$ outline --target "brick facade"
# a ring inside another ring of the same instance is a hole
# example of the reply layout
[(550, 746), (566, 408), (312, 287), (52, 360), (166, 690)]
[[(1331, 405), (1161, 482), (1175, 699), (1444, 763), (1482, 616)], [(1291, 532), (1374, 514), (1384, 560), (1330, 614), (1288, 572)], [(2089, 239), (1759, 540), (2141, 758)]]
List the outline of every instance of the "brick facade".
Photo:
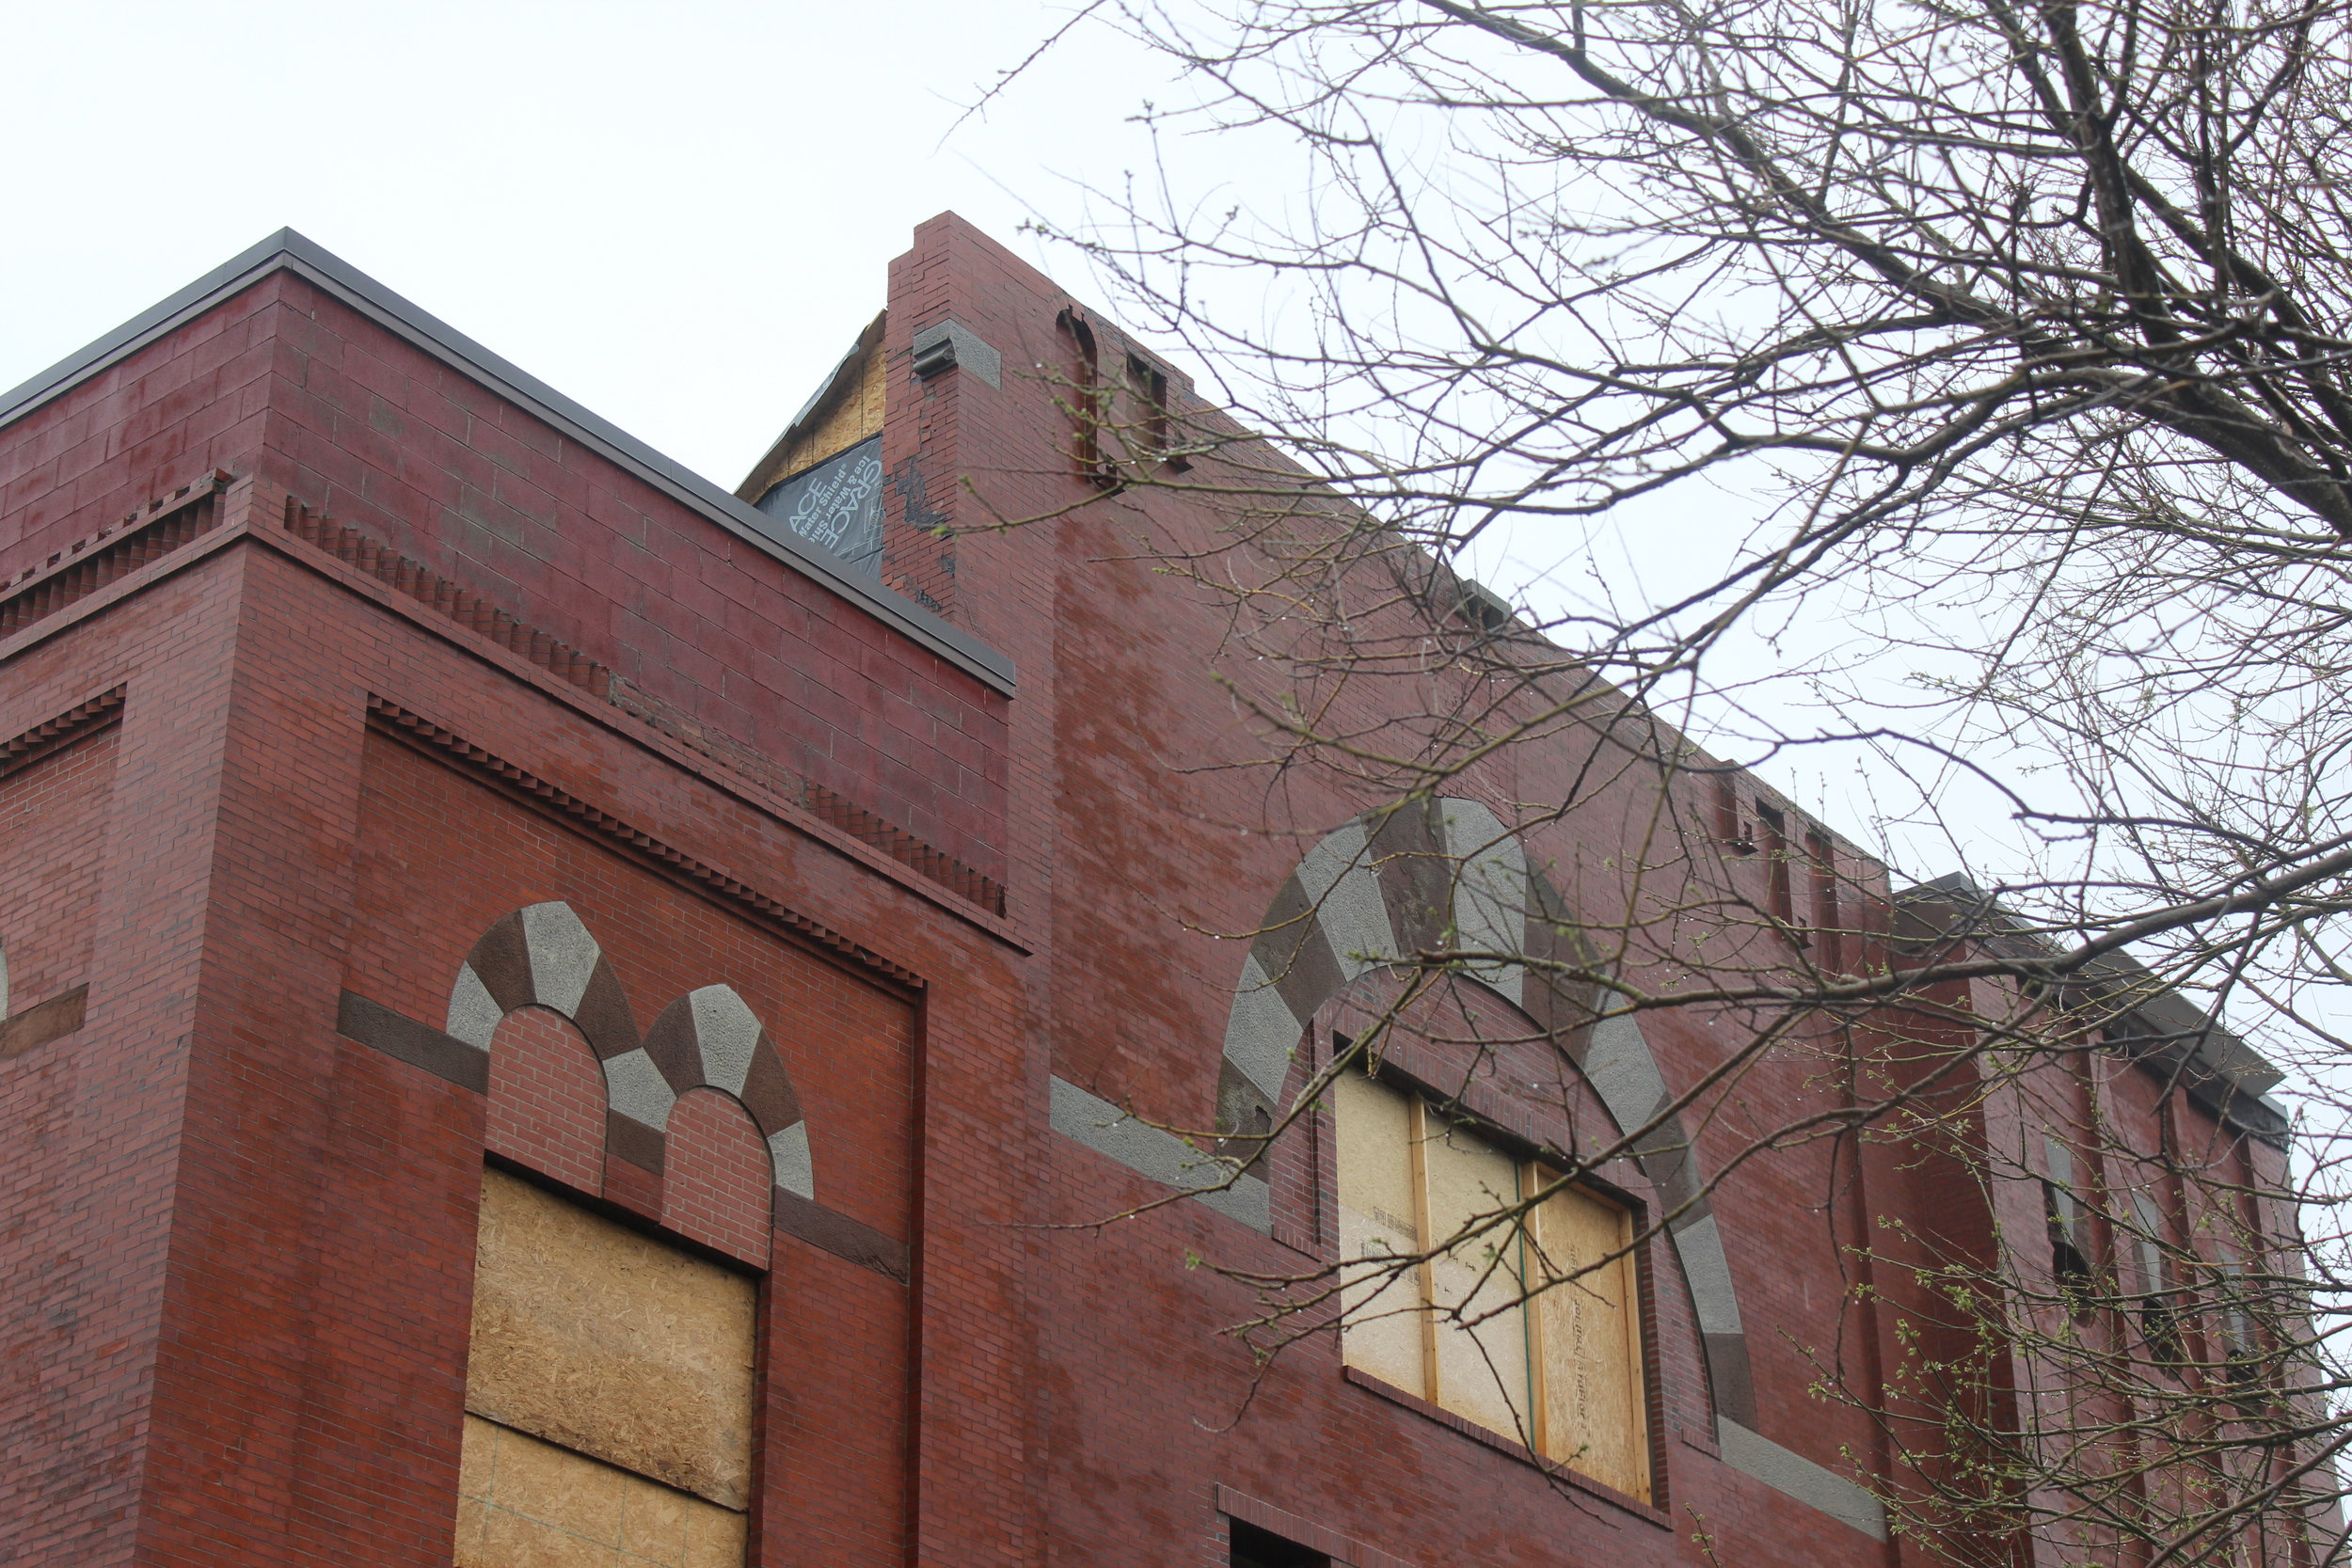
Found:
[[(1205, 543), (1218, 519), (1176, 493), (1098, 497), (1070, 451), (1068, 295), (950, 215), (925, 225), (898, 264), (859, 399), (882, 398), (889, 586), (846, 582), (808, 551), (763, 538), (752, 509), (645, 451), (295, 236), (259, 247), (0, 410), (0, 933), (11, 983), (0, 1085), (0, 1560), (28, 1564), (437, 1564), (451, 1555), (478, 1192), (486, 1157), (762, 1279), (753, 1560), (765, 1565), (1223, 1564), (1230, 1516), (1361, 1564), (1692, 1563), (1846, 1563), (1915, 1557), (1857, 1519), (1850, 1471), (1885, 1458), (1871, 1424), (1812, 1395), (1824, 1346), (1872, 1376), (1892, 1325), (1850, 1303), (1851, 1248), (1891, 1211), (1955, 1238), (1990, 1235), (1983, 1207), (1891, 1155), (1851, 1172), (1826, 1140), (1758, 1160), (1644, 1255), (1658, 1489), (1655, 1506), (1547, 1476), (1521, 1450), (1342, 1369), (1327, 1335), (1258, 1371), (1229, 1336), (1250, 1297), (1186, 1256), (1279, 1274), (1327, 1246), (1328, 1165), (1288, 1145), (1269, 1164), (1263, 1226), (1191, 1199), (1093, 1225), (1171, 1192), (1057, 1117), (1094, 1102), (1205, 1130), (1229, 1085), (1237, 974), (1303, 857), (1376, 801), (1336, 782), (1200, 768), (1256, 744), (1219, 678), (1262, 679), (1221, 655), (1224, 609), (1138, 562), (1136, 543)], [(1648, 865), (1764, 905), (1763, 868), (1723, 853), (1704, 780), (1661, 780), (1608, 737), (1620, 717), (1461, 781), (1475, 809), (1577, 800), (1524, 835), (1529, 873), (1569, 909), (1640, 908), (1621, 850), (1663, 842)], [(1710, 1169), (1792, 1108), (1836, 1106), (1814, 1062), (1772, 1059), (1696, 1140)], [(1604, 1135), (1617, 1107), (1568, 1082), (1543, 1105), (1496, 1092), (1482, 1112), (1539, 1144)], [(1675, 1015), (1644, 1026), (1640, 1055), (1677, 1092), (1721, 1060), (1724, 1021)], [(916, 336), (949, 321), (1002, 356), (1000, 374), (913, 370)], [(1290, 1084), (1362, 997), (1332, 985), (1285, 999), (1307, 1041)], [(1686, 961), (1685, 917), (1666, 911), (1616, 958), (1648, 978)], [(1623, 1159), (1610, 1180), (1654, 1212), (1679, 1212), (1670, 1161)], [(1839, 876), (1884, 911), (1884, 873), (1841, 847)], [(1543, 1011), (1534, 990), (1472, 1002), (1505, 1021)], [(1386, 695), (1355, 689), (1334, 710), (1376, 718)]]

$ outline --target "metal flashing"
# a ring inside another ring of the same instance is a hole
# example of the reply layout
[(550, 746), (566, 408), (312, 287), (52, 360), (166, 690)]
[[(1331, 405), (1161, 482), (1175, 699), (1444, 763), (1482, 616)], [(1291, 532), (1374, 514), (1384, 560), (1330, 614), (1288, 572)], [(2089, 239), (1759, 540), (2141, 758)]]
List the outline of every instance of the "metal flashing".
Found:
[(841, 400), (839, 396), (849, 390), (848, 373), (854, 366), (860, 366), (868, 355), (879, 351), (887, 324), (888, 314), (886, 308), (871, 321), (793, 417), (771, 447), (771, 452), (798, 436), (816, 415)]
[(884, 353), (883, 342), (889, 316), (885, 308), (863, 329), (852, 347), (843, 356), (732, 493), (755, 507), (775, 485), (817, 465), (805, 463), (791, 470), (779, 467), (779, 459), (793, 444), (858, 391), (871, 360)]
[(1016, 691), (1013, 661), (942, 618), (860, 574), (816, 546), (771, 536), (755, 509), (550, 388), (292, 229), (284, 229), (0, 397), (0, 428), (31, 412), (277, 271), (291, 271), (430, 355), (493, 390), (759, 550), (782, 562), (1009, 698)]

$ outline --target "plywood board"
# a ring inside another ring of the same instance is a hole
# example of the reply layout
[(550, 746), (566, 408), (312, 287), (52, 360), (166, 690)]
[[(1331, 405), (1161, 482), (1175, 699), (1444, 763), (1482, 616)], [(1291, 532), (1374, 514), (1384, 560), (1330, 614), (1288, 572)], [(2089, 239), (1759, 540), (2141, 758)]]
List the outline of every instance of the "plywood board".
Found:
[[(1361, 1074), (1349, 1071), (1333, 1084), (1338, 1175), (1338, 1224), (1342, 1260), (1413, 1256), (1420, 1246), (1410, 1141), (1411, 1107), (1406, 1096)], [(1420, 1270), (1383, 1273), (1373, 1268), (1349, 1267), (1343, 1278), (1343, 1350), (1344, 1362), (1406, 1391), (1426, 1397)]]
[(1596, 1194), (1569, 1186), (1544, 1200), (1531, 1254), (1530, 1281), (1542, 1289), (1535, 1299), (1538, 1377), (1543, 1403), (1545, 1451), (1581, 1472), (1644, 1501), (1650, 1496), (1650, 1468), (1636, 1266), (1626, 1253), (1631, 1228), (1627, 1212)]
[(1519, 1275), (1521, 1247), (1515, 1228), (1489, 1225), (1518, 1199), (1518, 1163), (1466, 1129), (1430, 1115), (1425, 1119), (1421, 1162), (1426, 1174), (1428, 1224), (1436, 1242), (1477, 1230), (1434, 1260), (1431, 1272), (1432, 1301), (1440, 1311), (1436, 1330), (1437, 1403), (1487, 1429), (1532, 1445), (1527, 1343)]
[(467, 1405), (473, 1413), (736, 1510), (749, 1505), (755, 1292), (754, 1282), (603, 1218), (495, 1169), (484, 1180)]
[(464, 1433), (454, 1568), (634, 1568), (656, 1563), (667, 1568), (742, 1568), (746, 1555), (746, 1516), (472, 1415), (468, 1416)]

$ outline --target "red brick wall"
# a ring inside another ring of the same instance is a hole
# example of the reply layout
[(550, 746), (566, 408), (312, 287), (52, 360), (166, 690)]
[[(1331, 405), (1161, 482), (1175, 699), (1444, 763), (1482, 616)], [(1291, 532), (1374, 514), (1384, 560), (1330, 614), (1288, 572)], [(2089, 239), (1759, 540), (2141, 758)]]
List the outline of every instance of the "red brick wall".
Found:
[[(90, 1362), (99, 1343), (82, 1332), (92, 1295), (103, 1290), (107, 1259), (72, 1210), (96, 1196), (116, 1201), (88, 1168), (97, 1161), (80, 1100), (106, 1083), (87, 1070), (76, 1035), (37, 1046), (0, 1064), (0, 1518), (20, 1521), (38, 1549), (56, 1539), (36, 1520), (53, 1509), (65, 1528), (94, 1537), (130, 1498), (126, 1456), (105, 1444), (107, 1369)], [(0, 780), (0, 941), (8, 950), (13, 1007), (20, 1011), (87, 978), (102, 874), (107, 795), (119, 751), (109, 730)], [(75, 1478), (67, 1471), (87, 1463), (94, 1473)]]
[(704, 984), (731, 985), (769, 1027), (808, 1114), (818, 1199), (892, 1236), (906, 1236), (914, 1178), (908, 1158), (914, 1022), (908, 1006), (533, 812), (380, 735), (370, 733), (358, 846), (357, 927), (371, 938), (353, 946), (350, 988), (438, 1027), (464, 955), (495, 920), (525, 905), (559, 899), (572, 906), (616, 969), (641, 1030), (671, 1001)]
[(663, 1175), (662, 1223), (671, 1229), (755, 1267), (766, 1268), (771, 1256), (771, 1158), (754, 1123), (739, 1102), (717, 1089), (705, 1087), (689, 1091), (671, 1111)]
[[(937, 902), (750, 804), (726, 774), (665, 760), (630, 719), (561, 708), (479, 646), (463, 651), (278, 553), (236, 545), (252, 508), (117, 595), (41, 623), (0, 653), (0, 714), (11, 734), (126, 677), (131, 694), (121, 732), (22, 772), (10, 800), (34, 800), (44, 818), (14, 867), (86, 911), (21, 948), (18, 973), (33, 987), (95, 951), (89, 1029), (0, 1067), (0, 1096), (39, 1102), (40, 1135), (11, 1144), (0, 1393), (8, 1417), (0, 1530), (27, 1562), (321, 1560), (445, 1561), (470, 1284), (472, 1207), (486, 1141), (483, 1099), (334, 1034), (338, 994), (347, 986), (437, 1028), (459, 958), (491, 919), (546, 895), (573, 897), (614, 958), (644, 1022), (671, 995), (723, 978), (758, 1008), (789, 1058), (812, 1122), (820, 1200), (850, 1218), (903, 1240), (912, 1222), (914, 1015), (909, 1000), (656, 868), (366, 730), (366, 693), (380, 689), (454, 719), (701, 856), (905, 954), (915, 925), (868, 920), (868, 908), (935, 910)], [(782, 1334), (833, 1323), (823, 1356), (786, 1347), (769, 1424), (808, 1440), (773, 1453), (762, 1561), (807, 1561), (816, 1538), (840, 1561), (902, 1561), (907, 1287), (786, 1237), (766, 1299)], [(748, 1130), (705, 1115), (696, 1096), (682, 1114), (683, 1227), (743, 1250), (744, 1158), (767, 1159)], [(111, 754), (121, 760), (115, 813), (96, 789), (53, 814), (55, 779)], [(80, 867), (104, 830), (103, 873)], [(561, 767), (533, 753), (570, 747)]]
[(0, 779), (0, 948), (8, 955), (8, 1000), (4, 1011), (21, 1011), (87, 978), (117, 745), (111, 726), (93, 736), (33, 761)]
[(658, 702), (760, 751), (1001, 880), (1004, 700), (762, 551), (700, 518), (599, 456), (312, 289), (284, 277), (260, 287), (275, 296), (270, 476), (311, 507), (362, 529), (603, 662)]
[[(893, 272), (887, 430), (892, 569), (1020, 667), (1011, 703), (312, 286), (278, 274), (0, 433), (0, 571), (13, 575), (215, 466), (237, 476), (203, 541), (0, 645), (0, 736), (125, 683), (122, 728), (0, 785), (37, 846), (0, 867), (19, 991), (89, 977), (89, 1024), (0, 1069), (0, 1097), (39, 1125), (0, 1157), (0, 1532), (28, 1563), (433, 1563), (448, 1551), (481, 1162), (492, 1150), (756, 1265), (765, 1246), (760, 1563), (1215, 1563), (1219, 1481), (1415, 1562), (1699, 1561), (1698, 1530), (1740, 1562), (1876, 1562), (1893, 1555), (1717, 1460), (1692, 1313), (1667, 1248), (1650, 1259), (1668, 1522), (1551, 1488), (1534, 1468), (1340, 1376), (1328, 1340), (1309, 1340), (1263, 1374), (1223, 1331), (1257, 1309), (1248, 1291), (1187, 1258), (1279, 1275), (1318, 1260), (1186, 1202), (1098, 1227), (1157, 1192), (1044, 1126), (1048, 1071), (1180, 1126), (1206, 1125), (1242, 942), (1306, 847), (1378, 798), (1366, 784), (1215, 767), (1266, 754), (1220, 677), (1282, 696), (1215, 601), (1152, 570), (1136, 550), (1214, 543), (1216, 518), (1169, 496), (1098, 498), (1071, 470), (1064, 395), (1031, 368), (1065, 361), (1061, 291), (950, 216), (927, 224)], [(504, 1024), (486, 1098), (335, 1032), (345, 990), (437, 1030), (465, 954), (504, 914), (548, 899), (569, 903), (605, 950), (640, 1026), (695, 986), (729, 984), (766, 1023), (807, 1114), (818, 1203), (910, 1254), (909, 1279), (745, 1221), (765, 1153), (739, 1110), (704, 1090), (677, 1106), (665, 1182), (620, 1192), (595, 1135), (602, 1085), (571, 1025), (528, 1012)], [(1810, 1348), (1867, 1358), (1884, 1324), (1840, 1320), (1848, 1248), (1885, 1212), (1982, 1235), (1982, 1205), (1899, 1163), (1853, 1170), (1828, 1142), (1753, 1160), (1716, 1201), (1755, 1359), (1763, 1433), (1825, 1465), (1874, 1441), (1858, 1418), (1809, 1398)], [(1762, 901), (1761, 865), (1718, 853), (1705, 780), (1666, 784), (1597, 726), (1448, 786), (1491, 804), (1575, 798), (1533, 849), (1638, 979), (1674, 980), (1712, 897)], [(291, 496), (582, 650), (671, 715), (716, 728), (1008, 883), (1006, 922), (829, 835), (755, 780), (285, 534)], [(1836, 1106), (1819, 1062), (1796, 1053), (1746, 1075), (1700, 1136), (1714, 1168), (1792, 1111)], [(1695, 1011), (1648, 1032), (1670, 1083), (1692, 1083), (1748, 1037), (1753, 1019)], [(911, 374), (912, 333), (951, 316), (1003, 353), (1004, 385)], [(21, 938), (27, 879), (87, 915)], [(1330, 695), (1335, 722), (1370, 722), (1394, 696), (1371, 684)], [(447, 747), (370, 721), (371, 700), (419, 717)], [(1054, 515), (944, 543), (924, 527)], [(1772, 967), (1791, 956), (1762, 937), (1726, 960)]]
[(269, 420), (270, 374), (275, 356), (265, 293), (250, 290), (0, 431), (0, 582), (9, 581), (154, 499), (215, 468), (245, 462), (262, 445)]
[[(1046, 520), (957, 540), (956, 617), (1021, 663), (1011, 799), (1016, 893), (1048, 938), (1035, 987), (1057, 1072), (1110, 1100), (1185, 1129), (1209, 1123), (1231, 990), (1247, 943), (1277, 887), (1313, 840), (1379, 800), (1376, 788), (1316, 771), (1219, 767), (1268, 757), (1219, 679), (1270, 704), (1292, 695), (1286, 675), (1229, 639), (1229, 607), (1154, 570), (1150, 556), (1222, 547), (1216, 517), (1166, 491), (1095, 498), (1070, 469), (1066, 392), (1030, 371), (1069, 356), (1055, 319), (1070, 296), (950, 216), (925, 226), (893, 273), (893, 340), (950, 316), (999, 349), (1008, 368), (1000, 388), (959, 370), (930, 383), (896, 379), (884, 457), (896, 480), (922, 479), (925, 507), (957, 521), (1028, 516)], [(1207, 1481), (1292, 1476), (1292, 1489), (1257, 1492), (1348, 1532), (1382, 1535), (1365, 1495), (1422, 1500), (1421, 1557), (1471, 1561), (1572, 1527), (1573, 1504), (1516, 1497), (1525, 1476), (1478, 1444), (1319, 1373), (1290, 1372), (1232, 1425), (1242, 1357), (1200, 1342), (1247, 1306), (1174, 1265), (1188, 1251), (1232, 1266), (1292, 1272), (1303, 1259), (1185, 1206), (1122, 1224), (1089, 1311), (1063, 1313), (1058, 1297), (1082, 1264), (1057, 1241), (1047, 1301), (1056, 1452), (1084, 1452), (1084, 1473), (1051, 1488), (1052, 1529), (1073, 1558), (1119, 1551), (1130, 1499), (1200, 1510)], [(1676, 983), (1702, 926), (1722, 948), (1722, 920), (1690, 916), (1692, 882), (1762, 902), (1760, 872), (1719, 858), (1708, 823), (1707, 780), (1663, 791), (1655, 770), (1629, 762), (1624, 742), (1650, 738), (1640, 724), (1627, 736), (1581, 731), (1447, 784), (1512, 816), (1513, 800), (1575, 800), (1575, 812), (1533, 835), (1538, 860), (1635, 977)], [(1867, 1420), (1812, 1399), (1813, 1352), (1837, 1353), (1853, 1220), (1826, 1142), (1750, 1165), (1718, 1205), (1754, 1357), (1764, 1433), (1826, 1466), (1874, 1443)], [(1880, 1552), (1870, 1542), (1678, 1442), (1669, 1446), (1672, 1490), (1829, 1560)], [(1738, 1100), (1704, 1121), (1703, 1156), (1717, 1168), (1789, 1114), (1831, 1105), (1815, 1060), (1799, 1054), (1743, 1077)], [(1730, 1015), (1661, 1019), (1645, 1028), (1670, 1081), (1685, 1085), (1713, 1069), (1753, 1021)], [(1370, 727), (1387, 705), (1476, 699), (1438, 679), (1428, 688), (1372, 679), (1311, 693), (1327, 725)], [(1116, 1214), (1135, 1185), (1093, 1155), (1057, 1142), (1065, 1221)], [(1661, 1323), (1661, 1379), (1687, 1396), (1705, 1386), (1686, 1303), (1675, 1301)], [(1365, 1468), (1327, 1472), (1307, 1460), (1337, 1423), (1361, 1432)], [(1608, 1550), (1678, 1555), (1686, 1546), (1645, 1524), (1611, 1532)], [(1782, 965), (1791, 952), (1754, 943), (1729, 963)], [(1429, 1516), (1425, 1499), (1456, 1495), (1482, 1504)], [(1097, 316), (1105, 365), (1125, 347)], [(1704, 1411), (1677, 1417), (1706, 1444)]]
[(166, 1342), (179, 1332), (165, 1265), (183, 1231), (175, 1194), (207, 904), (221, 733), (230, 693), (227, 651), (233, 646), (233, 573), (185, 574), (87, 628), (72, 647), (19, 642), (0, 672), (0, 735), (17, 735), (118, 684), (128, 684), (120, 727), (98, 752), (60, 760), (69, 770), (111, 751), (112, 789), (87, 802), (104, 820), (83, 949), (89, 957), (87, 1018), (80, 1030), (0, 1063), (0, 1097), (48, 1113), (38, 1123), (10, 1122), (9, 1208), (0, 1233), (0, 1278), (8, 1281), (0, 1330), (0, 1531), (26, 1562), (122, 1561), (152, 1524), (153, 1392)]
[(35, 569), (215, 467), (248, 472), (419, 562), (605, 664), (679, 724), (714, 729), (1001, 881), (1003, 874), (1004, 699), (806, 578), (296, 277), (279, 272), (0, 431), (0, 583)]

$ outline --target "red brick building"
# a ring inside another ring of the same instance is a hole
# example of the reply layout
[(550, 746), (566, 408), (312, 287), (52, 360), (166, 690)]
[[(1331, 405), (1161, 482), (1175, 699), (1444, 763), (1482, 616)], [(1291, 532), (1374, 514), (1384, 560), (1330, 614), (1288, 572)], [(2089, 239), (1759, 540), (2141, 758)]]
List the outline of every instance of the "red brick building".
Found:
[[(886, 310), (737, 496), (688, 473), (295, 234), (271, 239), (0, 403), (0, 1561), (27, 1564), (1221, 1564), (1877, 1563), (1916, 1558), (1852, 1473), (1886, 1461), (1882, 1431), (1815, 1389), (1824, 1352), (1863, 1381), (1891, 1354), (1892, 1323), (1850, 1298), (1854, 1246), (1889, 1212), (1985, 1238), (1994, 1219), (1949, 1173), (1883, 1155), (1841, 1168), (1833, 1141), (1779, 1151), (1702, 1196), (1754, 1128), (1663, 1114), (1724, 1057), (1724, 1020), (1692, 1011), (1581, 1027), (1525, 965), (1490, 965), (1449, 1003), (1507, 1042), (1473, 1069), (1443, 1028), (1394, 1048), (1392, 1087), (1355, 1084), (1230, 1185), (1106, 1220), (1228, 1174), (1170, 1132), (1276, 1117), (1381, 993), (1381, 958), (1455, 933), (1535, 955), (1583, 910), (1629, 908), (1628, 847), (1761, 909), (1809, 895), (1737, 846), (1804, 823), (1749, 780), (1668, 773), (1619, 741), (1521, 749), (1423, 812), (1370, 816), (1376, 794), (1200, 765), (1252, 753), (1233, 691), (1279, 684), (1229, 643), (1226, 607), (1153, 569), (1135, 540), (1209, 540), (1220, 520), (1179, 488), (1104, 495), (1069, 390), (1109, 375), (1153, 404), (1186, 396), (1181, 378), (987, 239), (943, 216), (892, 270)], [(1225, 1268), (1292, 1275), (1568, 1151), (1653, 1122), (1661, 1131), (1559, 1214), (1557, 1234), (1664, 1221), (1587, 1316), (1507, 1318), (1513, 1369), (1481, 1395), (1462, 1347), (1406, 1312), (1393, 1344), (1309, 1336), (1263, 1377), (1224, 1329), (1255, 1310)], [(2187, 1085), (2121, 1065), (2082, 1095), (2196, 1122), (2218, 1167), (2276, 1172), (2258, 1062)], [(1858, 930), (1883, 925), (1884, 873), (1820, 830), (1809, 849)], [(1835, 1097), (1804, 1061), (1764, 1061), (1744, 1080), (1764, 1121)], [(1623, 961), (1662, 974), (1687, 960), (1681, 907)], [(1408, 1164), (1365, 1132), (1384, 1117), (1421, 1130)], [(1524, 832), (1515, 800), (1580, 805)]]

